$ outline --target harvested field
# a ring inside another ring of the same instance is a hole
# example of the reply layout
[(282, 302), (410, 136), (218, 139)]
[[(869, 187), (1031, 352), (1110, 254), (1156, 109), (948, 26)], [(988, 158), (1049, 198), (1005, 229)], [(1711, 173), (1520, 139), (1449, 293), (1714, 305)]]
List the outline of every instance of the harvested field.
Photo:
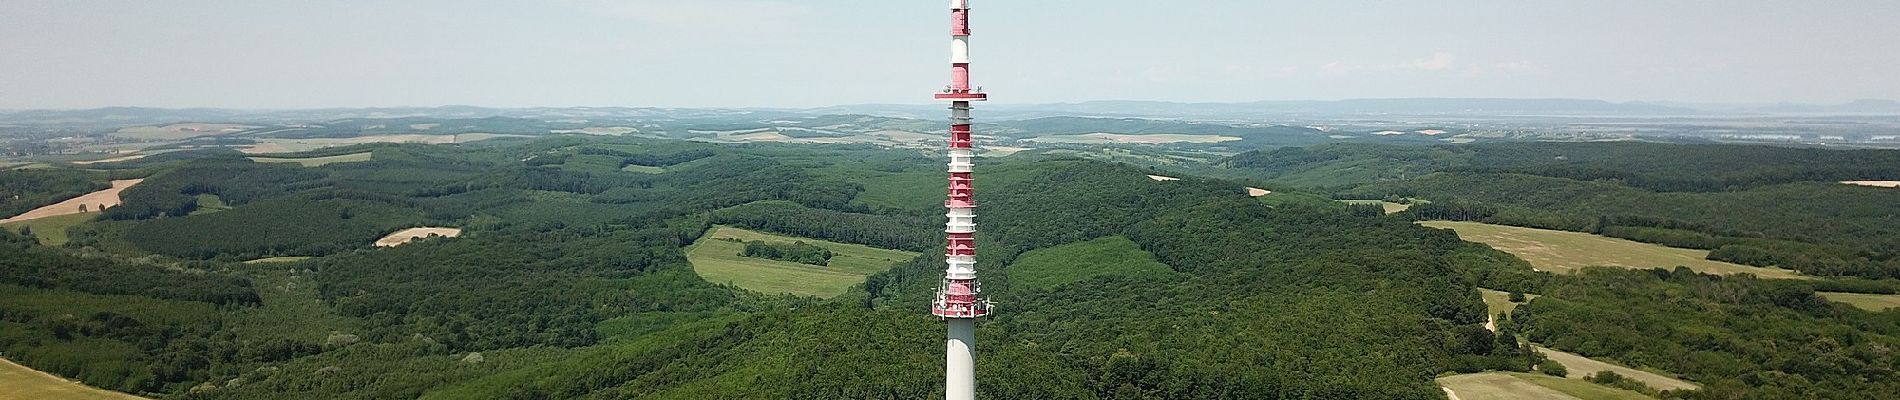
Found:
[(1251, 187), (1245, 187), (1246, 190), (1249, 196), (1254, 197), (1259, 197), (1268, 195), (1273, 193), (1272, 191), (1264, 189)]
[(0, 223), (8, 223), (24, 221), (48, 217), (81, 213), (80, 208), (82, 204), (86, 206), (86, 212), (99, 212), (101, 208), (117, 206), (121, 204), (120, 193), (127, 188), (131, 187), (143, 181), (143, 179), (132, 179), (128, 180), (116, 180), (111, 182), (111, 188), (87, 194), (33, 210), (20, 215), (1, 220)]
[(1537, 270), (1564, 273), (1569, 273), (1588, 266), (1600, 266), (1634, 268), (1671, 268), (1685, 266), (1699, 272), (1724, 275), (1743, 273), (1751, 273), (1764, 278), (1787, 279), (1803, 279), (1801, 275), (1791, 270), (1755, 267), (1723, 262), (1707, 260), (1708, 251), (1675, 248), (1583, 233), (1504, 226), (1470, 222), (1431, 221), (1421, 223), (1429, 227), (1455, 230), (1464, 240), (1486, 244), (1524, 259), (1532, 264)]
[(374, 244), (377, 247), (392, 247), (405, 244), (416, 239), (438, 236), (451, 238), (459, 236), (463, 231), (458, 228), (428, 227), (419, 227), (401, 230), (377, 240)]
[(1900, 188), (1900, 181), (1844, 181), (1840, 183), (1851, 185), (1886, 188)]
[(1545, 354), (1549, 359), (1564, 365), (1570, 378), (1582, 378), (1603, 371), (1611, 371), (1623, 376), (1638, 380), (1653, 388), (1661, 390), (1692, 390), (1700, 387), (1696, 384), (1656, 373), (1622, 366), (1592, 359), (1575, 354), (1555, 350), (1539, 346), (1533, 346), (1536, 350)]
[(1850, 293), (1818, 292), (1818, 294), (1831, 301), (1845, 303), (1868, 311), (1882, 311), (1890, 309), (1900, 308), (1900, 295), (1864, 294)]
[(1079, 135), (1056, 135), (1039, 137), (1023, 140), (1029, 142), (1084, 144), (1158, 144), (1181, 143), (1195, 143), (1208, 144), (1242, 140), (1242, 138), (1231, 136), (1208, 135), (1170, 134), (1144, 134), (1138, 135), (1103, 133), (1092, 133)]
[(250, 160), (261, 163), (295, 163), (307, 167), (316, 167), (335, 163), (356, 162), (370, 161), (373, 156), (372, 152), (357, 153), (323, 157), (303, 158), (282, 158), (260, 157), (249, 157)]
[(144, 399), (137, 396), (95, 388), (26, 367), (5, 359), (0, 359), (0, 400), (129, 400)]
[[(862, 282), (870, 275), (887, 270), (899, 263), (916, 257), (917, 253), (770, 234), (726, 226), (716, 226), (687, 250), (687, 256), (695, 271), (707, 281), (733, 285), (768, 294), (786, 293), (805, 296), (832, 297), (843, 293), (851, 286)], [(827, 267), (743, 256), (744, 242), (753, 240), (783, 243), (799, 241), (828, 249), (834, 253)]]

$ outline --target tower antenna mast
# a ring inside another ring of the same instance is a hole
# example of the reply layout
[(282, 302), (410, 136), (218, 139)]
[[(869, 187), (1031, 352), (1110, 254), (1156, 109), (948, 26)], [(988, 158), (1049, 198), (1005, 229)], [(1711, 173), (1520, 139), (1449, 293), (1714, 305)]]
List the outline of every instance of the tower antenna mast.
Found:
[(972, 120), (970, 114), (972, 102), (986, 101), (988, 95), (970, 85), (970, 13), (969, 0), (951, 0), (951, 83), (935, 96), (938, 101), (950, 101), (949, 182), (945, 233), (947, 237), (945, 276), (932, 306), (932, 314), (947, 321), (946, 400), (975, 400), (974, 367), (975, 339), (975, 320), (990, 314), (990, 302), (978, 297), (981, 290), (975, 274), (975, 203), (972, 193), (974, 184), (973, 169), (975, 156), (972, 146)]

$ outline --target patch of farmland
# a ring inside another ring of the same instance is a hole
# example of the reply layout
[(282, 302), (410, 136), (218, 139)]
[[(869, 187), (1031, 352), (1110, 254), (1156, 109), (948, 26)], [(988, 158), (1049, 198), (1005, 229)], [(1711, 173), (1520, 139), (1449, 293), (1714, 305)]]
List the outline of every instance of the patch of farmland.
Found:
[(108, 163), (140, 159), (148, 156), (150, 154), (136, 154), (130, 155), (103, 159), (83, 161), (73, 161), (72, 164), (79, 165), (86, 165), (102, 163)]
[(357, 153), (322, 157), (300, 158), (247, 157), (251, 160), (260, 163), (295, 163), (307, 167), (316, 167), (335, 163), (358, 162), (370, 161), (373, 156), (373, 152), (363, 152)]
[[(786, 293), (805, 296), (832, 297), (844, 293), (850, 286), (860, 283), (870, 275), (887, 270), (899, 263), (916, 257), (917, 253), (762, 233), (728, 226), (716, 226), (687, 250), (687, 256), (695, 271), (709, 282), (735, 285), (747, 289), (769, 294)], [(741, 256), (746, 242), (754, 240), (778, 243), (800, 241), (831, 250), (834, 255), (827, 266), (816, 266), (783, 261)]]
[(1866, 294), (1826, 292), (1818, 292), (1818, 294), (1830, 301), (1845, 303), (1858, 308), (1877, 312), (1900, 307), (1900, 295)]
[(120, 193), (125, 190), (143, 181), (143, 179), (131, 179), (127, 180), (115, 180), (110, 183), (113, 187), (83, 195), (57, 203), (26, 212), (20, 215), (0, 220), (0, 223), (10, 223), (63, 215), (98, 212), (104, 208), (118, 206), (121, 202)]
[(1005, 271), (1012, 283), (1028, 288), (1044, 288), (1111, 275), (1135, 278), (1143, 278), (1165, 276), (1173, 273), (1172, 268), (1156, 260), (1153, 255), (1141, 249), (1137, 244), (1122, 236), (1113, 236), (1087, 241), (1034, 250), (1021, 254)]
[(0, 400), (135, 400), (144, 398), (133, 395), (95, 388), (40, 371), (34, 370), (5, 359), (0, 359)]
[(1245, 189), (1250, 197), (1259, 197), (1269, 195), (1273, 193), (1272, 191), (1265, 189), (1250, 187), (1246, 187)]
[(430, 227), (418, 227), (397, 231), (377, 240), (373, 245), (377, 247), (392, 247), (406, 244), (417, 239), (440, 236), (449, 238), (458, 237), (463, 231), (458, 228)]
[(1438, 378), (1437, 382), (1446, 390), (1448, 397), (1454, 400), (1650, 400), (1651, 398), (1636, 392), (1602, 386), (1586, 381), (1525, 373), (1487, 372), (1483, 373), (1456, 375)]
[(1432, 221), (1421, 223), (1429, 227), (1455, 230), (1463, 240), (1486, 244), (1526, 260), (1537, 270), (1562, 273), (1569, 273), (1585, 267), (1594, 266), (1637, 268), (1670, 268), (1684, 266), (1699, 272), (1723, 275), (1749, 273), (1765, 278), (1786, 279), (1802, 279), (1801, 275), (1791, 270), (1756, 267), (1717, 261), (1707, 260), (1708, 251), (1675, 248), (1583, 233), (1495, 225), (1471, 222)]

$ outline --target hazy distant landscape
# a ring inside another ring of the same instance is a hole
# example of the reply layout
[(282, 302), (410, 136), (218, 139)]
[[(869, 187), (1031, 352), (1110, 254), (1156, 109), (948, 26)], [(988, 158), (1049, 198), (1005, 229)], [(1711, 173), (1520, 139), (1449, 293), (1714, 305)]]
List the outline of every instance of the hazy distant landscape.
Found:
[[(639, 397), (643, 398), (930, 397), (941, 361), (920, 308), (937, 282), (943, 132), (935, 122), (869, 106), (826, 110), (484, 109), (249, 111), (131, 109), (19, 112), (6, 116), (5, 227), (0, 348), (9, 360), (95, 387), (159, 398), (339, 398)], [(1345, 390), (1379, 398), (1519, 396), (1592, 399), (1686, 398), (1876, 398), (1892, 392), (1900, 310), (1900, 190), (1855, 182), (1900, 180), (1900, 150), (1883, 150), (1886, 116), (1633, 116), (1656, 106), (1563, 109), (1532, 101), (1513, 107), (1569, 116), (1486, 116), (1455, 100), (1420, 101), (1437, 108), (1296, 118), (1264, 111), (1254, 120), (1148, 114), (1195, 106), (1095, 104), (1011, 109), (978, 125), (992, 151), (983, 152), (986, 291), (1011, 310), (984, 323), (983, 392), (995, 398), (1199, 398), (1212, 391), (1256, 399)], [(1313, 369), (1284, 362), (1293, 358), (1354, 367)]]
[(927, 1), (649, 0), (310, 2), (10, 0), (0, 9), (0, 167), (0, 400), (758, 399), (1133, 400), (1900, 400), (1900, 73), (1900, 4), (1890, 0), (1665, 2), (1328, 1), (1184, 2)]

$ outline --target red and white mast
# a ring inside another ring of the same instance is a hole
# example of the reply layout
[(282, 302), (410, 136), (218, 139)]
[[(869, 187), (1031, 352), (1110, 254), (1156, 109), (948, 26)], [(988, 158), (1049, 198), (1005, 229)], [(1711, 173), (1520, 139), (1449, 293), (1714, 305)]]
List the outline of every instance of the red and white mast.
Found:
[(945, 277), (932, 307), (932, 314), (946, 320), (948, 327), (946, 377), (946, 400), (973, 400), (975, 396), (974, 365), (975, 319), (985, 316), (991, 311), (987, 299), (979, 299), (980, 285), (975, 276), (975, 235), (973, 188), (973, 165), (971, 102), (987, 100), (987, 95), (970, 85), (969, 29), (969, 0), (950, 0), (952, 27), (951, 65), (952, 69), (951, 84), (934, 96), (937, 100), (950, 101), (949, 181), (946, 231), (947, 237)]

